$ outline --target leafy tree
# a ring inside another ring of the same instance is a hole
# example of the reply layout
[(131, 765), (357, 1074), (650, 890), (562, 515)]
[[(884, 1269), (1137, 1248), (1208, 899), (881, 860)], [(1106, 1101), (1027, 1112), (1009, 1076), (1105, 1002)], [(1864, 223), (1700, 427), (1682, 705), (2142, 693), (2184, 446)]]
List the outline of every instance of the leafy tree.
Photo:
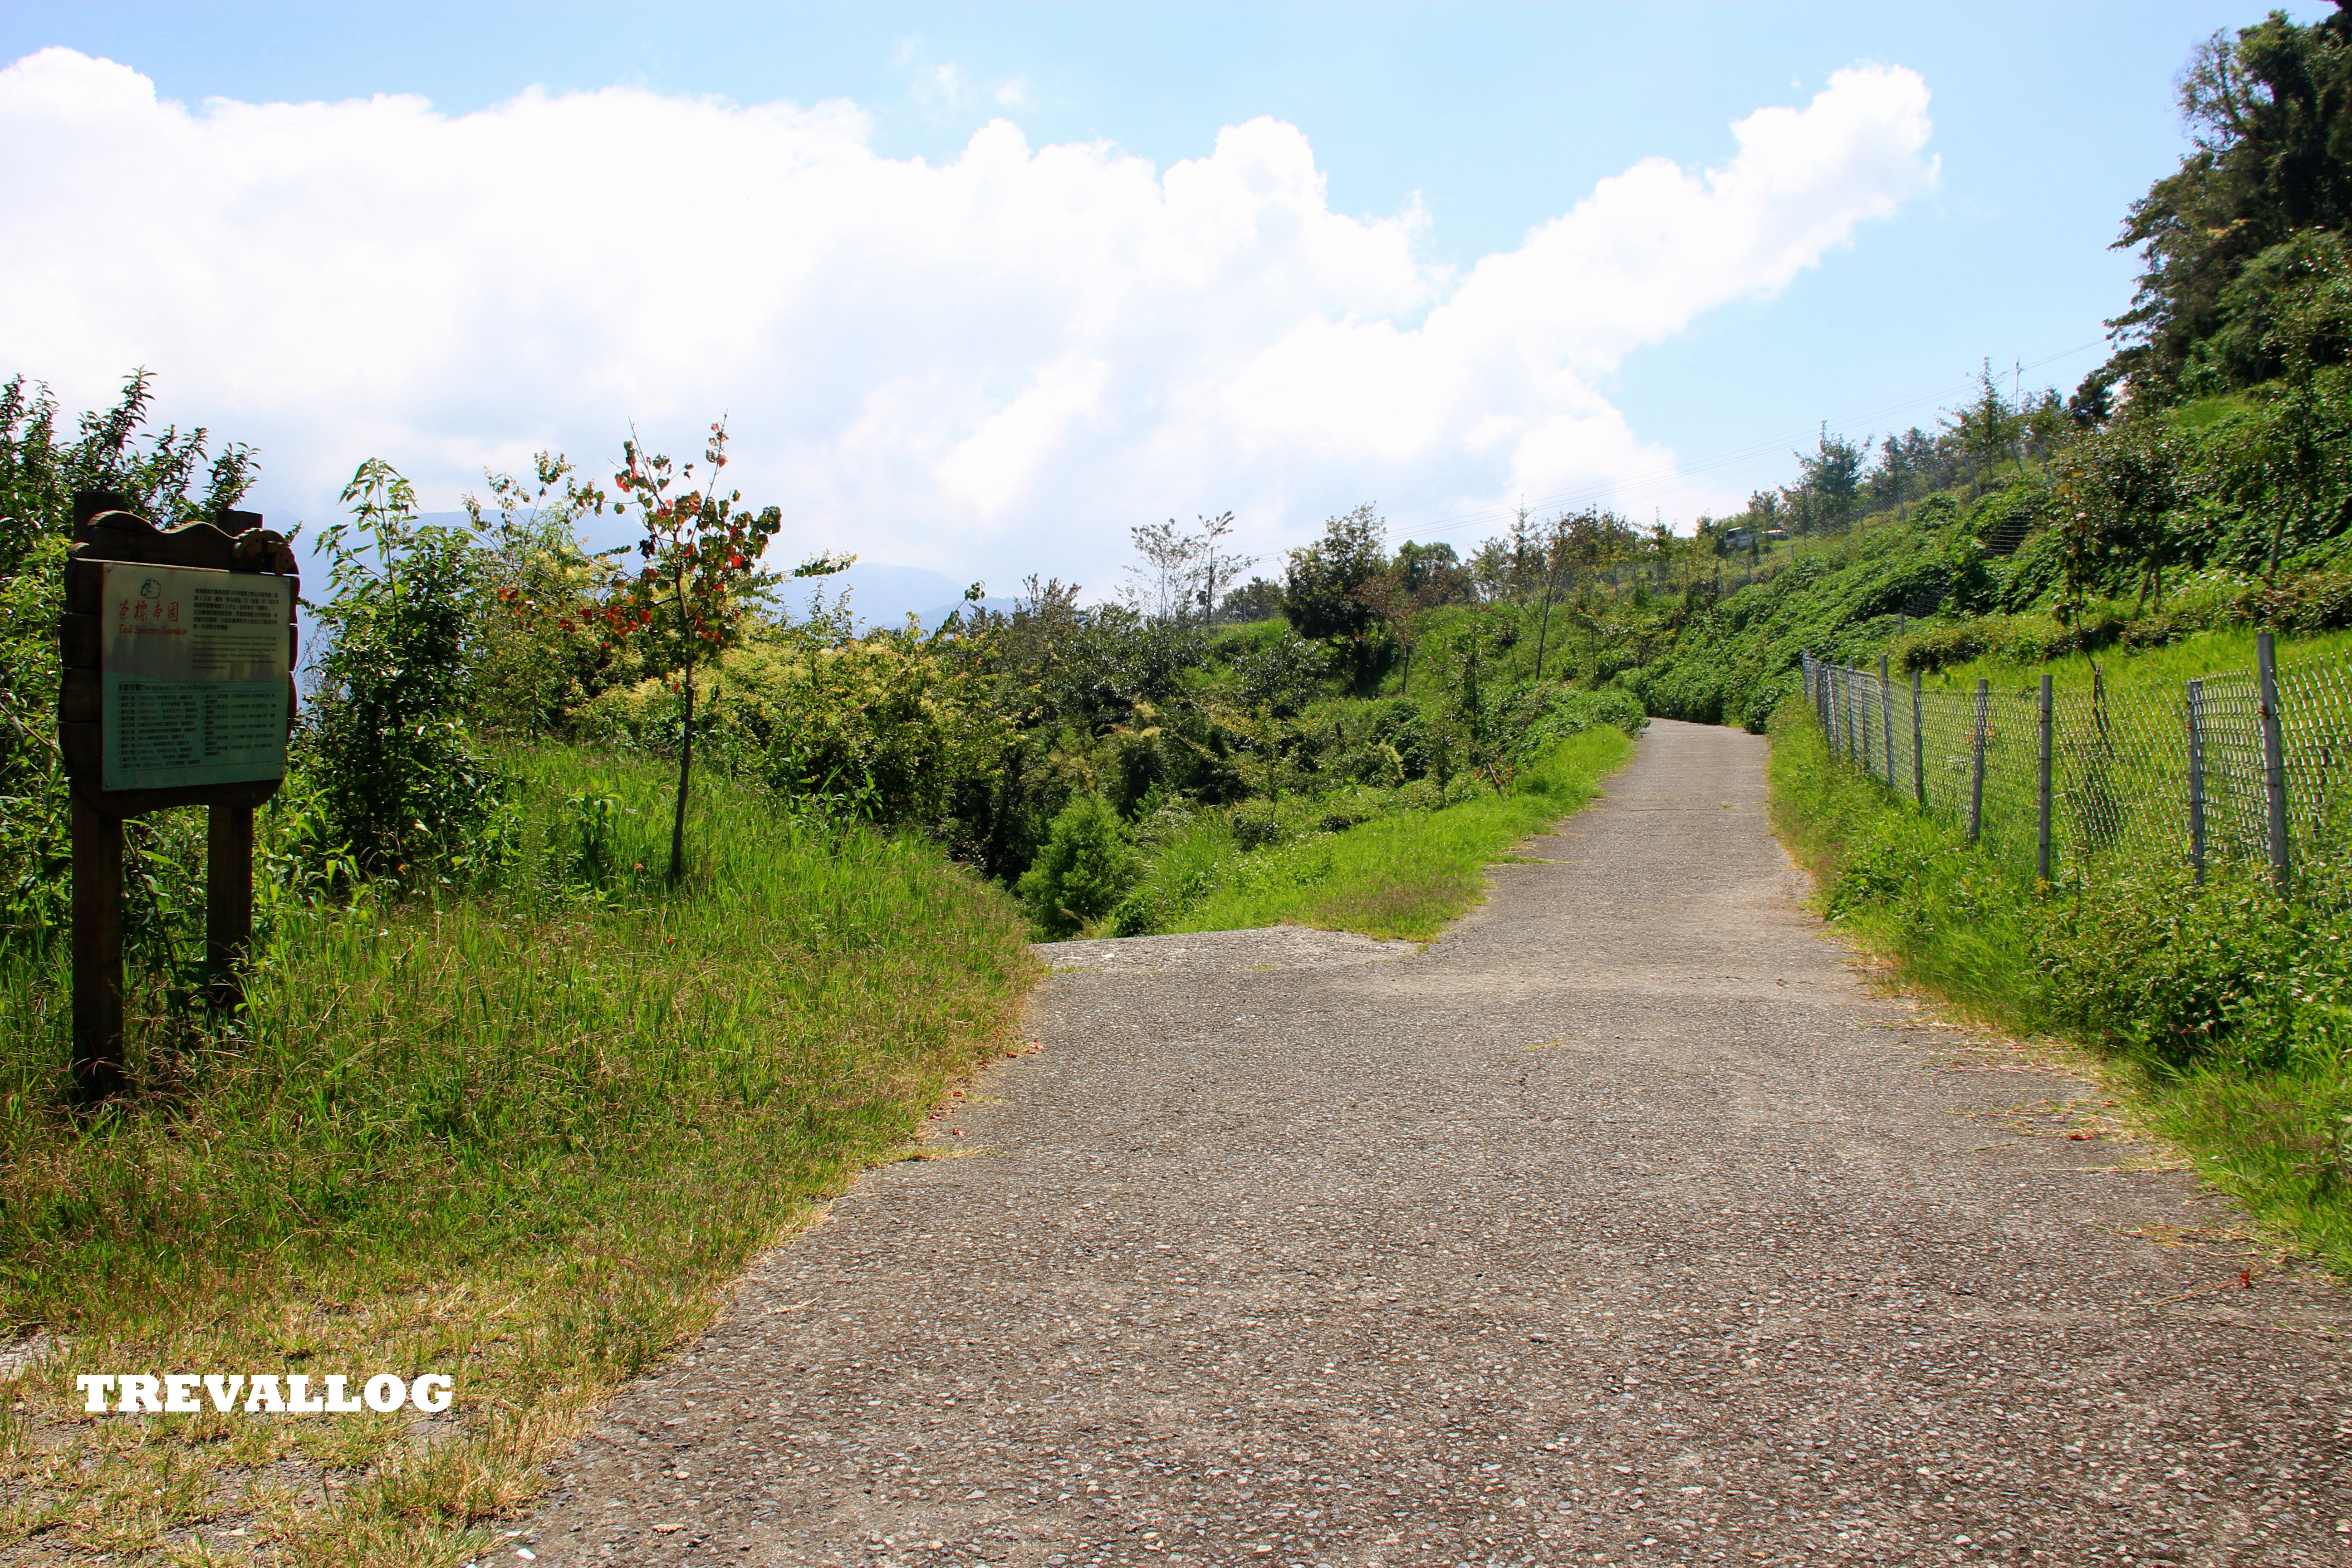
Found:
[[(645, 451), (634, 437), (624, 444), (624, 464), (614, 478), (620, 512), (635, 506), (644, 532), (636, 547), (644, 564), (598, 611), (607, 633), (633, 644), (651, 673), (678, 679), (683, 701), (677, 752), (678, 772), (667, 879), (673, 885), (684, 875), (686, 819), (692, 761), (697, 671), (740, 638), (748, 611), (765, 597), (780, 578), (759, 565), (761, 554), (781, 526), (781, 510), (772, 505), (756, 513), (742, 506), (740, 490), (719, 495), (717, 487), (727, 460), (724, 420), (712, 424), (705, 453), (705, 488), (672, 491), (672, 485), (693, 479), (691, 462), (675, 470), (668, 456)], [(855, 559), (825, 556), (795, 570), (793, 576), (823, 575), (844, 569)]]
[(2220, 324), (2211, 335), (2193, 344), (2181, 377), (2185, 391), (2217, 391), (2259, 384), (2287, 374), (2293, 360), (2311, 368), (2343, 363), (2352, 355), (2352, 249), (2340, 233), (2306, 229), (2262, 252), (2221, 292)]
[(1200, 518), (1198, 532), (1184, 533), (1174, 521), (1132, 528), (1131, 536), (1144, 564), (1126, 568), (1135, 581), (1127, 593), (1151, 618), (1181, 622), (1197, 613), (1204, 622), (1220, 605), (1220, 589), (1255, 560), (1223, 549), (1222, 541), (1234, 530), (1234, 514), (1228, 511), (1214, 518)]
[(2083, 437), (2064, 455), (2058, 468), (2059, 527), (2065, 580), (2058, 608), (2070, 619), (2091, 584), (2102, 583), (2116, 566), (2137, 567), (2140, 574), (2140, 599), (2161, 603), (2163, 570), (2177, 553), (2168, 515), (2179, 502), (2182, 455), (2179, 439), (2160, 422), (2144, 419), (2130, 422), (2126, 428)]
[(2100, 374), (2100, 392), (2129, 374), (2137, 396), (2174, 397), (2198, 342), (2213, 335), (2229, 314), (2223, 295), (2252, 261), (2301, 229), (2343, 230), (2352, 217), (2352, 19), (2342, 8), (2316, 25), (2300, 26), (2278, 11), (2231, 37), (2220, 31), (2198, 47), (2178, 81), (2179, 104), (2195, 146), (2175, 173), (2157, 181), (2131, 208), (2116, 248), (2137, 247), (2145, 263), (2130, 310), (2110, 323), (2123, 347)]
[(467, 493), (463, 504), (482, 547), (478, 567), (488, 592), (479, 601), (476, 687), (484, 726), (530, 736), (563, 731), (575, 711), (606, 687), (635, 678), (638, 672), (597, 633), (597, 606), (618, 587), (613, 557), (625, 552), (591, 552), (579, 541), (582, 519), (604, 509), (605, 498), (595, 487), (582, 482), (562, 454), (536, 453), (530, 478), (486, 471), (489, 502)]
[(1979, 368), (1977, 395), (1969, 403), (1946, 416), (1945, 430), (1967, 458), (1971, 484), (1980, 493), (1986, 477), (2000, 462), (2017, 458), (2024, 426), (2017, 410), (2002, 394), (1987, 360)]
[(1255, 622), (1269, 619), (1282, 613), (1284, 591), (1282, 583), (1263, 577), (1253, 577), (1245, 585), (1227, 591), (1221, 602), (1220, 618), (1231, 622)]
[(1323, 539), (1288, 552), (1283, 612), (1301, 637), (1349, 645), (1358, 688), (1362, 689), (1370, 669), (1371, 635), (1379, 627), (1379, 616), (1360, 594), (1365, 584), (1384, 573), (1389, 563), (1384, 541), (1385, 524), (1369, 503), (1341, 516), (1327, 519)]
[(1844, 437), (1829, 436), (1823, 424), (1814, 455), (1794, 454), (1801, 475), (1800, 484), (1783, 491), (1799, 530), (1810, 532), (1842, 531), (1851, 525), (1855, 516), (1865, 455), (1863, 447)]

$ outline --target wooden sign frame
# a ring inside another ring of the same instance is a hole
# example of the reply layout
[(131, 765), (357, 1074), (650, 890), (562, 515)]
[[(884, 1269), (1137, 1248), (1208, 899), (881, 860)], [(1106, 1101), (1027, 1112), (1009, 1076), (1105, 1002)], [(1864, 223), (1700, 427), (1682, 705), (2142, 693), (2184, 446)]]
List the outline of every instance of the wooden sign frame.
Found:
[[(62, 667), (58, 740), (71, 794), (73, 1036), (71, 1074), (84, 1100), (105, 1100), (123, 1089), (122, 821), (159, 809), (189, 805), (207, 806), (206, 963), (215, 1000), (233, 1001), (251, 934), (254, 809), (278, 793), (281, 777), (155, 788), (106, 789), (102, 752), (105, 564), (118, 563), (282, 576), (292, 581), (291, 603), (299, 605), (299, 566), (286, 537), (264, 528), (261, 514), (224, 510), (215, 521), (164, 531), (130, 510), (130, 498), (110, 492), (83, 490), (73, 498), (73, 539), (64, 574), (65, 607), (58, 626)], [(289, 740), (296, 713), (296, 628), (291, 607), (288, 625), (286, 720)]]

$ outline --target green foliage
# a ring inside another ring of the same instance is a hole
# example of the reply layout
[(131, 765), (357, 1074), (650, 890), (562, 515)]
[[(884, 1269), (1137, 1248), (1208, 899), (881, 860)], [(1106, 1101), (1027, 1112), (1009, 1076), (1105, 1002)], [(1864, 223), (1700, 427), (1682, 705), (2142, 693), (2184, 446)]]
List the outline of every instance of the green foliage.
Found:
[[(2190, 366), (2232, 367), (2227, 374), (2257, 374), (2270, 363), (2260, 323), (2269, 300), (2295, 289), (2321, 251), (2308, 247), (2302, 261), (2273, 252), (2299, 231), (2342, 232), (2352, 220), (2352, 57), (2343, 12), (2307, 26), (2277, 13), (2231, 37), (2219, 33), (2198, 48), (2179, 80), (2179, 105), (2195, 138), (2194, 150), (2132, 206), (2119, 246), (2138, 247), (2145, 265), (2132, 308), (2114, 324), (2126, 333), (2126, 347), (2094, 379), (2103, 386), (2129, 374), (2136, 396), (2171, 402)], [(2200, 359), (2198, 345), (2218, 338), (2217, 347)], [(2248, 288), (2231, 291), (2251, 271), (2255, 279)]]
[(2280, 900), (2263, 877), (2220, 870), (2202, 887), (2183, 868), (2087, 876), (2072, 868), (2046, 892), (1831, 755), (1809, 710), (1800, 702), (1773, 721), (1770, 778), (1775, 826), (1822, 879), (1825, 913), (1866, 946), (1893, 959), (1905, 978), (2014, 1032), (2061, 1032), (2109, 1057), (2146, 1101), (2153, 1125), (2188, 1148), (2204, 1170), (2263, 1217), (2298, 1233), (2341, 1269), (2352, 1270), (2352, 1165), (2346, 1164), (2341, 1133), (2352, 1110), (2352, 915)]
[(490, 829), (501, 805), (502, 781), (477, 742), (467, 718), (474, 692), (472, 631), (481, 584), (475, 542), (465, 529), (418, 523), (413, 489), (390, 465), (374, 458), (360, 466), (341, 496), (354, 516), (320, 535), (333, 593), (316, 613), (327, 639), (297, 751), (296, 765), (315, 790), (329, 841), (346, 846), (363, 875), (466, 883), (497, 870), (503, 837)]
[(1376, 625), (1372, 611), (1363, 601), (1359, 591), (1386, 569), (1385, 525), (1369, 504), (1344, 515), (1327, 519), (1322, 539), (1289, 552), (1286, 573), (1284, 614), (1301, 636), (1312, 639), (1361, 641)]
[(1077, 796), (1053, 819), (1050, 835), (1035, 863), (1021, 878), (1017, 888), (1038, 928), (1051, 939), (1071, 935), (1115, 908), (1141, 874), (1117, 814), (1099, 795), (1089, 794)]
[[(80, 414), (71, 437), (59, 432), (59, 409), (45, 387), (16, 375), (0, 386), (0, 660), (8, 677), (0, 686), (0, 951), (41, 946), (65, 927), (69, 865), (67, 789), (56, 737), (59, 668), (56, 626), (63, 606), (63, 574), (75, 491), (111, 491), (126, 508), (168, 528), (214, 517), (243, 499), (257, 467), (252, 449), (233, 442), (212, 453), (207, 430), (147, 429), (152, 380), (144, 370), (132, 373), (112, 406)], [(137, 965), (171, 973), (196, 923), (191, 898), (201, 889), (177, 858), (184, 833), (175, 822), (141, 819), (126, 834), (126, 870), (133, 895), (127, 911), (131, 959)]]

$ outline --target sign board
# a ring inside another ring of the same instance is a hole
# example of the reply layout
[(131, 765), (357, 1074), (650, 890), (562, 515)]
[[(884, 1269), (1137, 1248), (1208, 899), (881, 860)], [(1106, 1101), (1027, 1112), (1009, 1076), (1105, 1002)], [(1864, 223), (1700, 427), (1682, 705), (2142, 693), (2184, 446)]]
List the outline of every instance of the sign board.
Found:
[(285, 576), (108, 560), (103, 564), (100, 620), (101, 788), (111, 791), (278, 780), (285, 773), (288, 738), (287, 699), (293, 583)]

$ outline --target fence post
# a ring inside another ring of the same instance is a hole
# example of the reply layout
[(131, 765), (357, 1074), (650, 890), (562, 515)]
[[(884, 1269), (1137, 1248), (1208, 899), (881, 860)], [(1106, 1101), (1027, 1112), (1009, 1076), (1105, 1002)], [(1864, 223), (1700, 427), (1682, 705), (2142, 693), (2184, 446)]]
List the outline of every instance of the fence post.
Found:
[(1869, 728), (1870, 706), (1865, 690), (1859, 686), (1860, 672), (1857, 672), (1854, 686), (1858, 739), (1858, 760), (1866, 776), (1875, 776), (1874, 750)]
[(1924, 808), (1926, 805), (1924, 758), (1924, 741), (1920, 672), (1916, 669), (1912, 672), (1911, 689), (1912, 747), (1913, 751), (1916, 802)]
[(1968, 839), (1973, 846), (1980, 837), (1985, 763), (1986, 732), (1989, 718), (1989, 680), (1980, 677), (1977, 686), (1973, 738), (1973, 776), (1968, 820)]
[(2052, 810), (2053, 803), (2053, 677), (2045, 673), (2040, 678), (2038, 740), (2037, 880), (2046, 885), (2051, 879)]
[(2203, 740), (2203, 709), (2201, 679), (2192, 679), (2186, 681), (2186, 707), (2188, 739), (2188, 808), (2191, 860), (2194, 880), (2201, 887), (2205, 879), (2206, 834)]
[(1891, 688), (1889, 684), (1889, 659), (1883, 653), (1879, 661), (1879, 675), (1882, 724), (1885, 765), (1885, 783), (1891, 792), (1895, 786), (1895, 756), (1892, 713)]
[(2264, 631), (2257, 637), (2257, 666), (2267, 815), (2269, 860), (2275, 888), (2283, 897), (2288, 891), (2289, 855), (2283, 739), (2277, 702), (2274, 644), (2273, 634)]

